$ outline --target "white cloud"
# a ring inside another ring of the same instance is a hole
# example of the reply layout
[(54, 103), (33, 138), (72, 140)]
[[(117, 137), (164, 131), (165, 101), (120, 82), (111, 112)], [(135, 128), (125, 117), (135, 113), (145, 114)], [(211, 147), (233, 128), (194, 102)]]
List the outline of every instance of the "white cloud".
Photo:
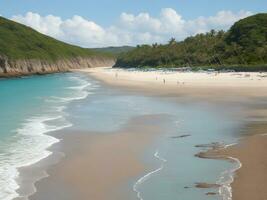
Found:
[(44, 34), (59, 38), (61, 34), (62, 34), (60, 29), (59, 28), (62, 22), (61, 18), (52, 15), (48, 15), (44, 17), (43, 17), (36, 13), (29, 12), (24, 16), (20, 15), (14, 16), (11, 18), (13, 20), (29, 26)]
[(218, 30), (220, 29), (227, 30), (232, 24), (241, 19), (249, 16), (253, 14), (252, 13), (248, 11), (240, 11), (236, 13), (234, 13), (231, 11), (219, 11), (215, 16), (205, 17), (201, 16), (196, 19), (187, 21), (187, 27), (186, 29), (188, 34), (193, 34), (206, 32), (212, 29)]
[(199, 33), (206, 32), (212, 29), (227, 29), (235, 22), (252, 14), (250, 11), (240, 11), (236, 13), (229, 11), (219, 11), (215, 16), (205, 17), (201, 16), (192, 20), (186, 20), (178, 13), (174, 9), (168, 8), (164, 8), (158, 17), (153, 17), (148, 13), (141, 13), (137, 15), (126, 13), (121, 14), (117, 23), (108, 27), (103, 27), (92, 21), (76, 15), (69, 19), (63, 20), (59, 17), (51, 15), (41, 16), (36, 13), (29, 12), (25, 15), (17, 15), (12, 17), (11, 19), (29, 26), (40, 32), (70, 43), (86, 47), (93, 47), (127, 45), (134, 45), (142, 43), (165, 42), (174, 37), (178, 40), (184, 39), (185, 37)]
[(80, 16), (76, 15), (69, 19), (63, 20), (59, 17), (50, 15), (43, 17), (36, 13), (28, 12), (25, 16), (19, 15), (12, 17), (12, 20), (16, 21), (29, 26), (44, 34), (49, 35), (58, 39), (74, 44), (86, 47), (97, 46), (101, 46), (106, 43), (110, 43), (113, 41), (108, 39), (110, 36), (107, 35), (106, 30), (94, 22), (85, 19)]
[(161, 23), (158, 19), (155, 19), (151, 17), (150, 16), (148, 13), (140, 13), (139, 15), (135, 16), (131, 14), (123, 13), (122, 13), (120, 17), (120, 22), (118, 25), (122, 28), (128, 29), (129, 30), (142, 32), (151, 31), (155, 32), (156, 31), (159, 29), (160, 29)]
[(63, 34), (63, 38), (61, 39), (64, 39), (71, 43), (77, 44), (83, 46), (91, 46), (89, 45), (95, 46), (100, 45), (105, 42), (106, 35), (105, 31), (102, 27), (91, 21), (89, 21), (79, 16), (73, 16), (73, 18), (67, 20), (62, 22), (59, 28)]
[(180, 15), (174, 10), (170, 8), (166, 8), (161, 11), (161, 20), (160, 20), (162, 25), (161, 26), (162, 32), (163, 30), (166, 34), (167, 33), (184, 34), (184, 28), (186, 24), (185, 20), (183, 20), (181, 15)]

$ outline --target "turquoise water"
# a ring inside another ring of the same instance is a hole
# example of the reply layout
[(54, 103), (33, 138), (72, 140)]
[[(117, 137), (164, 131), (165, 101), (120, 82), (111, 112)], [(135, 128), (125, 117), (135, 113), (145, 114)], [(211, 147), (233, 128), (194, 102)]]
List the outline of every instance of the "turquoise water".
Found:
[[(12, 199), (17, 196), (16, 190), (20, 186), (16, 183), (16, 179), (19, 175), (17, 168), (35, 163), (51, 154), (46, 148), (59, 141), (55, 138), (44, 134), (45, 133), (61, 129), (86, 130), (108, 133), (118, 130), (132, 118), (137, 116), (157, 114), (170, 116), (165, 125), (166, 129), (153, 145), (148, 147), (142, 159), (148, 166), (146, 172), (132, 179), (128, 186), (130, 199), (164, 200), (181, 199), (186, 200), (223, 199), (219, 195), (207, 197), (206, 192), (213, 191), (193, 188), (196, 182), (204, 182), (213, 183), (219, 180), (227, 181), (231, 178), (229, 173), (223, 174), (227, 170), (232, 169), (235, 165), (224, 161), (212, 160), (205, 160), (193, 156), (200, 151), (195, 145), (206, 144), (213, 142), (221, 142), (225, 144), (230, 144), (236, 141), (238, 136), (236, 134), (242, 123), (228, 115), (229, 108), (214, 106), (204, 103), (195, 103), (191, 102), (177, 103), (174, 98), (152, 97), (123, 91), (105, 86), (98, 82), (89, 78), (82, 74), (68, 73), (43, 76), (36, 76), (19, 79), (0, 80), (0, 97), (1, 101), (0, 108), (0, 128), (0, 199), (7, 200)], [(189, 137), (176, 139), (171, 137), (190, 133)], [(226, 195), (225, 199), (229, 199)]]
[[(65, 128), (72, 126), (71, 122), (66, 120), (67, 114), (65, 110), (70, 102), (85, 98), (90, 92), (82, 89), (90, 84), (79, 76), (71, 74), (58, 74), (54, 75), (49, 75), (40, 77), (36, 76), (13, 79), (0, 79), (0, 97), (1, 101), (0, 106), (0, 164), (0, 200), (10, 200), (18, 196), (16, 189), (20, 188), (16, 181), (19, 176), (18, 168), (35, 163), (51, 154), (46, 148), (59, 141), (55, 138), (44, 134), (45, 133)], [(48, 125), (47, 122), (53, 122), (53, 124)]]

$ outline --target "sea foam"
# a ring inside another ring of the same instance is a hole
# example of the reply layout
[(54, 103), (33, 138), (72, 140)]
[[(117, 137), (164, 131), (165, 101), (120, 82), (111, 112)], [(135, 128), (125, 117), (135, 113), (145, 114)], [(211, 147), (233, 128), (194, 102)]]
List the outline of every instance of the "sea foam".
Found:
[[(229, 159), (234, 162), (234, 167), (230, 169), (228, 169), (223, 172), (222, 173), (220, 179), (216, 183), (220, 185), (219, 190), (219, 194), (222, 198), (222, 200), (232, 200), (232, 189), (231, 184), (233, 183), (234, 179), (235, 172), (241, 168), (242, 167), (242, 163), (239, 160), (239, 159), (232, 157), (226, 157)], [(225, 145), (224, 149), (235, 145), (238, 143), (232, 143), (234, 144)]]
[(164, 167), (164, 163), (168, 161), (163, 158), (159, 156), (159, 152), (157, 150), (154, 155), (154, 157), (158, 159), (158, 160), (162, 162), (160, 167), (148, 173), (139, 179), (137, 181), (134, 185), (133, 188), (134, 191), (136, 192), (137, 196), (138, 199), (143, 200), (142, 195), (141, 197), (141, 193), (138, 188), (139, 188), (140, 185), (146, 181), (153, 175), (157, 173), (163, 169)]
[[(92, 84), (87, 81), (79, 77), (71, 77), (75, 84), (75, 86), (71, 87), (71, 92), (67, 96), (61, 97), (53, 96), (45, 100), (46, 103), (51, 104), (50, 109), (52, 111), (44, 114), (40, 113), (25, 120), (18, 129), (14, 130), (15, 133), (8, 143), (5, 143), (5, 147), (1, 148), (4, 150), (0, 152), (0, 200), (11, 200), (19, 196), (17, 191), (20, 187), (17, 182), (19, 175), (19, 168), (31, 165), (36, 163), (52, 154), (52, 152), (46, 149), (59, 141), (58, 139), (47, 134), (47, 133), (63, 129), (73, 125), (64, 118), (66, 114), (64, 111), (68, 103), (77, 100), (85, 99), (90, 93), (87, 89)], [(50, 125), (51, 122), (57, 125)]]

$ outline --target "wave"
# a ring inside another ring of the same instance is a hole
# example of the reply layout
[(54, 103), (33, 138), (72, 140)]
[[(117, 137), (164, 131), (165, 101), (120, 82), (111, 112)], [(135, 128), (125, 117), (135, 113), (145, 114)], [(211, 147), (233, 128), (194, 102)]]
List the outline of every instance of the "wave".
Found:
[(137, 197), (139, 200), (143, 200), (142, 195), (141, 197), (141, 193), (138, 189), (139, 186), (147, 180), (154, 174), (158, 173), (160, 171), (164, 168), (164, 163), (168, 161), (167, 160), (159, 156), (159, 152), (157, 150), (154, 155), (154, 157), (155, 157), (162, 162), (161, 166), (158, 168), (148, 173), (139, 179), (138, 178), (137, 182), (134, 184), (133, 189), (135, 193), (136, 191)]
[(59, 140), (51, 136), (44, 134), (46, 133), (62, 129), (73, 125), (69, 123), (59, 126), (49, 126), (44, 123), (52, 120), (60, 119), (61, 116), (54, 117), (46, 116), (48, 117), (42, 116), (44, 117), (36, 117), (28, 119), (27, 122), (22, 125), (22, 127), (16, 130), (16, 135), (12, 139), (12, 141), (5, 150), (0, 156), (0, 195), (0, 200), (11, 200), (19, 196), (16, 190), (20, 188), (16, 180), (19, 176), (18, 168), (28, 166), (33, 164), (49, 156), (52, 152), (48, 151), (47, 148), (56, 143), (60, 141)]
[[(52, 96), (48, 99), (46, 99), (46, 102), (53, 103), (68, 103), (77, 100), (81, 100), (87, 98), (88, 94), (92, 94), (91, 90), (95, 89), (98, 86), (93, 86), (91, 83), (86, 80), (82, 79), (78, 77), (69, 77), (70, 80), (75, 81), (79, 84), (75, 86), (72, 86), (65, 88), (67, 89), (73, 90), (68, 97), (64, 97)], [(90, 85), (90, 88), (89, 87)], [(90, 93), (89, 91), (90, 90)]]
[(86, 87), (93, 85), (90, 83), (85, 83), (85, 84), (78, 86), (67, 87), (69, 88), (67, 89), (72, 89), (76, 90), (77, 89), (82, 90), (86, 88), (88, 88)]
[(66, 120), (67, 113), (64, 112), (69, 102), (86, 98), (90, 93), (85, 89), (91, 85), (88, 81), (78, 77), (71, 78), (79, 85), (72, 88), (73, 92), (69, 93), (67, 92), (64, 97), (52, 96), (47, 98), (43, 103), (48, 103), (44, 114), (31, 116), (22, 123), (19, 128), (13, 131), (14, 135), (7, 140), (1, 147), (0, 154), (0, 200), (11, 200), (20, 196), (17, 191), (20, 187), (17, 181), (19, 177), (19, 168), (35, 164), (53, 153), (47, 149), (54, 144), (59, 142), (60, 140), (50, 135), (47, 135), (47, 133), (64, 129), (73, 126), (70, 122)]
[(81, 92), (81, 93), (74, 95), (72, 96), (74, 97), (59, 97), (53, 96), (50, 98), (46, 100), (46, 102), (53, 103), (67, 103), (77, 100), (81, 100), (87, 98), (88, 95), (93, 93), (85, 91), (83, 91)]
[[(232, 189), (231, 184), (232, 184), (234, 180), (234, 176), (237, 170), (238, 170), (242, 167), (242, 163), (239, 160), (239, 159), (232, 157), (226, 157), (234, 163), (235, 163), (235, 166), (233, 168), (225, 170), (226, 171), (222, 172), (220, 179), (216, 183), (220, 185), (219, 190), (219, 194), (222, 198), (222, 200), (232, 200)], [(224, 149), (225, 148), (229, 148), (228, 147), (236, 145), (238, 143), (232, 143), (234, 144), (225, 145)]]

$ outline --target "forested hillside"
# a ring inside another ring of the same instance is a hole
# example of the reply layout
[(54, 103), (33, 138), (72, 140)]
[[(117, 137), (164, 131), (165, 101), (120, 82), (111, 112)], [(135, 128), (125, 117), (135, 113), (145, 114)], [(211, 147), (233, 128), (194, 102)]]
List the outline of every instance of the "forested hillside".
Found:
[(26, 26), (4, 18), (0, 16), (0, 77), (5, 77), (26, 75), (33, 74), (42, 74), (58, 72), (65, 72), (75, 68), (83, 68), (105, 66), (113, 66), (115, 59), (112, 54), (105, 52), (100, 52), (72, 45), (62, 42), (40, 33)]
[(101, 52), (97, 52), (89, 49), (83, 48), (65, 43), (57, 40), (48, 36), (42, 34), (36, 31), (31, 28), (26, 26), (4, 18), (0, 16), (0, 56), (4, 56), (8, 58), (13, 60), (20, 59), (32, 59), (53, 60), (71, 58), (78, 57), (98, 56), (105, 57), (111, 57), (111, 55), (107, 53)]
[(267, 14), (259, 14), (243, 19), (235, 23), (228, 32), (220, 31), (216, 31), (212, 30), (205, 34), (199, 34), (187, 38), (183, 41), (177, 43), (173, 37), (168, 44), (139, 45), (133, 50), (120, 55), (115, 66), (120, 67), (189, 67), (196, 68), (200, 67), (225, 69), (227, 68), (231, 69), (248, 71), (267, 70)]
[(130, 46), (120, 46), (118, 47), (112, 47), (96, 48), (92, 48), (92, 50), (97, 52), (108, 53), (112, 55), (117, 56), (123, 53), (125, 53), (129, 51), (134, 49), (134, 47)]

